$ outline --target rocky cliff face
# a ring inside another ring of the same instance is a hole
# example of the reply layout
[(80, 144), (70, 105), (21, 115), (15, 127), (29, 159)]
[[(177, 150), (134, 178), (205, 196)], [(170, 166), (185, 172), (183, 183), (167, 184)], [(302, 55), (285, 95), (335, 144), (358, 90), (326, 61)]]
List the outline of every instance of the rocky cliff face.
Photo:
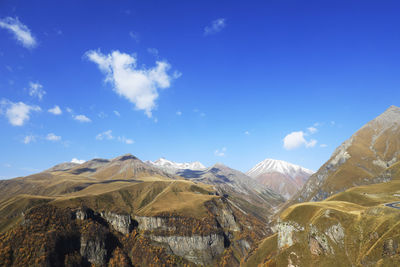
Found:
[(124, 234), (126, 234), (130, 233), (133, 229), (133, 225), (131, 217), (129, 214), (120, 214), (109, 212), (101, 211), (100, 216), (106, 220), (114, 229)]
[(225, 248), (225, 243), (223, 234), (211, 234), (204, 236), (197, 235), (189, 236), (150, 236), (151, 239), (155, 241), (167, 244), (173, 254), (180, 256), (196, 264), (205, 265), (211, 265), (216, 258), (222, 254)]
[(103, 219), (109, 224), (117, 231), (123, 234), (128, 234), (133, 230), (134, 224), (129, 214), (121, 214), (115, 213), (108, 211), (102, 211), (98, 213), (86, 207), (82, 207), (75, 211), (75, 217), (80, 220), (94, 219), (99, 220)]
[(104, 265), (106, 261), (106, 257), (107, 253), (105, 241), (101, 236), (95, 236), (97, 235), (90, 237), (86, 237), (82, 236), (81, 238), (80, 251), (81, 256), (85, 258), (89, 262), (98, 265)]

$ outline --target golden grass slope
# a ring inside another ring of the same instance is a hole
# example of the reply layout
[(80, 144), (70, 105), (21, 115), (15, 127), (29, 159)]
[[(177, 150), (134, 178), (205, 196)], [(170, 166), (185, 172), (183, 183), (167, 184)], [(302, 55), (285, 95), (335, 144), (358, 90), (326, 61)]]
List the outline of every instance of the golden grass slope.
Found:
[(205, 214), (204, 203), (215, 197), (215, 191), (212, 186), (192, 182), (174, 177), (164, 176), (162, 171), (147, 165), (131, 155), (125, 155), (109, 161), (97, 159), (78, 165), (68, 165), (69, 169), (60, 171), (55, 168), (33, 175), (8, 180), (0, 181), (0, 232), (5, 231), (21, 220), (23, 212), (39, 204), (48, 203), (65, 207), (89, 206), (96, 210), (111, 210), (140, 215), (149, 216), (165, 212), (170, 212), (187, 216), (201, 216)]
[[(298, 229), (291, 232), (289, 228), (281, 227), (276, 234), (262, 241), (241, 265), (246, 266), (300, 266), (400, 266), (400, 250), (398, 246), (400, 242), (400, 210), (384, 206), (385, 203), (400, 201), (400, 181), (396, 179), (392, 182), (355, 187), (335, 195), (321, 202), (309, 202), (292, 205), (281, 214), (280, 225), (294, 225)], [(279, 238), (285, 229), (294, 243), (288, 243), (284, 246), (278, 247)], [(343, 229), (343, 238), (337, 233), (332, 235), (332, 229), (339, 229)], [(397, 165), (391, 171), (398, 171)]]

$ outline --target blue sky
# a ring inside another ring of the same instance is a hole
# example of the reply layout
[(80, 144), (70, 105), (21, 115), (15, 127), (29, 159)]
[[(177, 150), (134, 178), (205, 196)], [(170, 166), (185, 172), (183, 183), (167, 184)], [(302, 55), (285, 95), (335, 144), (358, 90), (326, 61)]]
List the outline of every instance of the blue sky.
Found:
[(218, 161), (245, 172), (264, 158), (281, 159), (316, 170), (328, 159), (335, 148), (364, 124), (381, 113), (391, 105), (400, 105), (399, 74), (400, 50), (400, 4), (395, 1), (126, 1), (0, 1), (0, 148), (0, 179), (29, 174), (72, 159), (87, 160), (97, 157), (110, 158), (129, 152), (144, 160), (155, 160), (160, 157), (180, 162), (199, 161), (209, 166)]

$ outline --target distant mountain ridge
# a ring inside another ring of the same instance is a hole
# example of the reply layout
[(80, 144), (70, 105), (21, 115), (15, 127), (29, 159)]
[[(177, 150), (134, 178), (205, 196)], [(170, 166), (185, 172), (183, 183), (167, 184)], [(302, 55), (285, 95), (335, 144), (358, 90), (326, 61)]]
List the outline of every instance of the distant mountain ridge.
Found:
[(265, 219), (274, 212), (277, 207), (284, 202), (284, 198), (279, 194), (241, 172), (219, 163), (217, 163), (207, 169), (201, 164), (191, 163), (191, 166), (197, 167), (197, 169), (190, 169), (188, 164), (172, 163), (176, 166), (184, 166), (185, 168), (179, 169), (171, 166), (171, 161), (162, 158), (156, 165), (152, 162), (146, 162), (149, 164), (157, 167), (164, 171), (171, 173), (171, 175), (176, 175), (191, 181), (212, 185), (214, 186), (220, 195), (226, 195), (228, 199), (232, 199), (235, 204), (243, 210), (247, 212), (251, 212), (256, 216)]
[(272, 159), (268, 158), (257, 164), (245, 174), (249, 176), (285, 197), (287, 199), (293, 196), (304, 184), (307, 180), (314, 172), (301, 166), (290, 163), (285, 161)]

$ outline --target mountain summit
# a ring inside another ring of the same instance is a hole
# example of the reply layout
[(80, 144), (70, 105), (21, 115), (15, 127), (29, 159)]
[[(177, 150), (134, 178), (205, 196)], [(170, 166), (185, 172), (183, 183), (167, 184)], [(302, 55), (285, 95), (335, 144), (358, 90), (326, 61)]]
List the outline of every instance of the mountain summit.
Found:
[(294, 195), (303, 185), (306, 181), (314, 172), (310, 170), (297, 165), (286, 162), (281, 160), (270, 159), (266, 159), (256, 165), (250, 170), (246, 174), (261, 183), (285, 197), (287, 199)]
[(365, 125), (336, 149), (329, 160), (313, 175), (309, 179), (303, 188), (292, 202), (315, 201), (320, 201), (336, 193), (341, 192), (351, 187), (356, 186), (382, 182), (386, 179), (382, 172), (399, 160), (400, 154), (400, 107), (392, 106), (376, 118)]

